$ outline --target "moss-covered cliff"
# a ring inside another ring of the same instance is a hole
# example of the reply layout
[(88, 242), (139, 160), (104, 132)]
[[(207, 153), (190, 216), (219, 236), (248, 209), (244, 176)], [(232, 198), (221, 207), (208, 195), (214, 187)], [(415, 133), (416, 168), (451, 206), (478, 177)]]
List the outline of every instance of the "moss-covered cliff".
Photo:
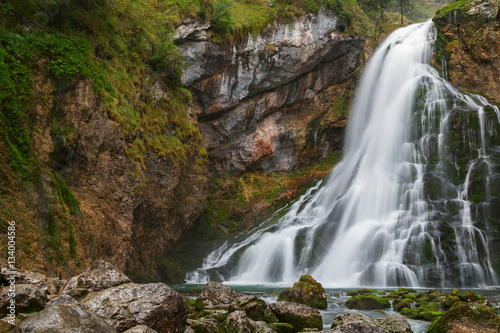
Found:
[[(0, 219), (4, 231), (9, 220), (17, 221), (17, 267), (66, 276), (73, 275), (98, 257), (112, 262), (136, 280), (178, 279), (183, 259), (177, 255), (186, 245), (186, 233), (202, 212), (205, 219), (213, 212), (204, 202), (211, 177), (207, 171), (209, 163), (198, 125), (197, 109), (192, 107), (191, 93), (183, 87), (182, 74), (186, 67), (183, 56), (174, 41), (173, 30), (192, 20), (206, 26), (205, 36), (214, 48), (229, 43), (242, 43), (249, 35), (258, 36), (270, 22), (290, 23), (307, 13), (317, 14), (322, 6), (329, 9), (339, 22), (338, 29), (343, 30), (353, 21), (362, 18), (351, 13), (358, 5), (336, 0), (313, 0), (297, 3), (287, 0), (275, 1), (271, 7), (268, 2), (143, 0), (137, 1), (51, 0), (43, 1), (7, 1), (0, 3)], [(353, 86), (344, 84), (325, 90), (323, 97), (300, 102), (291, 116), (292, 120), (309, 112), (302, 140), (307, 158), (296, 164), (301, 167), (319, 161), (317, 151), (306, 148), (315, 143), (311, 134), (322, 126), (341, 129), (345, 124), (345, 109)], [(1, 257), (6, 255), (6, 234), (2, 231), (0, 238)], [(337, 148), (339, 144), (323, 149), (320, 158)], [(297, 194), (305, 178), (291, 191)], [(320, 132), (318, 138), (326, 138), (330, 134)], [(298, 102), (284, 104), (288, 109)], [(334, 82), (338, 85), (345, 76)]]

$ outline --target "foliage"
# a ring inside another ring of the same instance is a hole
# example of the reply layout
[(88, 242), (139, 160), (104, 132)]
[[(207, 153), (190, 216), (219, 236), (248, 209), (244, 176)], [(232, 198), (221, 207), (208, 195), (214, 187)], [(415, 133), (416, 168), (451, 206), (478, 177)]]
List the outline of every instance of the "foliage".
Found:
[(232, 30), (233, 26), (233, 19), (230, 12), (233, 6), (233, 2), (230, 0), (215, 0), (213, 5), (214, 11), (210, 21), (213, 31), (220, 34), (224, 34), (228, 33)]

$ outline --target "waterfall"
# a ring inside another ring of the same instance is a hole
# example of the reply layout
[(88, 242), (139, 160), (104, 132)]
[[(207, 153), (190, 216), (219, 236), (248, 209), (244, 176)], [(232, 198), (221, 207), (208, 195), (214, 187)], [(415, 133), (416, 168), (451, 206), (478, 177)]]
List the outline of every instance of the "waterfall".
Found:
[(206, 258), (202, 268), (187, 274), (186, 281), (204, 283), (212, 276), (236, 284), (293, 284), (301, 274), (308, 273), (326, 286), (336, 287), (371, 286), (430, 286), (435, 287), (496, 285), (497, 281), (490, 258), (486, 220), (490, 217), (492, 202), (499, 187), (495, 158), (500, 159), (500, 154), (494, 148), (500, 121), (500, 111), (483, 97), (462, 92), (443, 79), (430, 64), (436, 32), (431, 20), (396, 30), (388, 37), (373, 55), (363, 73), (350, 116), (343, 159), (324, 181), (320, 182), (287, 209), (286, 214), (279, 214), (250, 233), (225, 244)]

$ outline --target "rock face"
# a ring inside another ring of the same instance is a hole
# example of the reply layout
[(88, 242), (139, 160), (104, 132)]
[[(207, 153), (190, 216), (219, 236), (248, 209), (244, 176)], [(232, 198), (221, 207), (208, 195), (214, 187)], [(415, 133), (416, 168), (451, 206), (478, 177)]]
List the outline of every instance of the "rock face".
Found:
[(129, 283), (90, 294), (81, 301), (81, 306), (85, 309), (92, 311), (104, 318), (113, 327), (120, 332), (138, 325), (145, 325), (155, 330), (159, 333), (170, 332), (184, 332), (186, 324), (187, 312), (186, 305), (181, 295), (163, 283), (147, 284), (143, 285), (139, 284)]
[(302, 275), (297, 283), (296, 282), (292, 288), (286, 289), (280, 292), (279, 296), (278, 301), (289, 301), (304, 304), (314, 308), (321, 309), (327, 309), (327, 300), (325, 291), (322, 285), (311, 277), (310, 275)]
[(93, 291), (99, 291), (123, 284), (132, 282), (127, 276), (120, 272), (112, 265), (102, 260), (97, 260), (89, 268), (79, 275), (72, 278), (69, 281), (63, 288), (62, 293), (78, 298)]
[[(256, 37), (249, 35), (244, 41), (232, 44), (221, 43), (215, 44), (203, 38), (191, 38), (195, 35), (203, 35), (203, 26), (197, 31), (192, 22), (180, 26), (177, 30), (177, 43), (190, 66), (184, 71), (183, 82), (192, 93), (194, 107), (199, 116), (204, 145), (208, 151), (211, 170), (218, 173), (247, 170), (290, 171), (307, 164), (314, 158), (325, 157), (332, 149), (341, 147), (342, 137), (346, 114), (325, 115), (346, 89), (338, 86), (355, 71), (361, 49), (361, 41), (340, 34), (338, 30), (338, 19), (334, 13), (323, 10), (316, 15), (307, 15), (290, 24), (275, 24)], [(323, 126), (319, 126), (323, 118)]]
[(276, 315), (280, 322), (288, 323), (292, 325), (296, 331), (300, 331), (306, 328), (316, 328), (321, 330), (323, 326), (322, 318), (320, 312), (316, 309), (312, 308), (308, 306), (291, 302), (278, 302), (270, 305), (270, 307)]
[(500, 103), (500, 60), (498, 56), (500, 49), (500, 27), (498, 1), (494, 0), (474, 0), (451, 5), (442, 8), (433, 19), (444, 40), (445, 48), (449, 55), (449, 59), (447, 63), (449, 79), (455, 85), (466, 90), (481, 92), (497, 103)]
[(72, 332), (91, 333), (95, 332), (110, 333), (116, 333), (117, 331), (107, 324), (106, 321), (97, 315), (89, 311), (82, 310), (78, 305), (58, 304), (46, 308), (42, 311), (31, 315), (21, 323), (18, 332), (23, 333), (37, 332), (38, 333), (63, 333)]

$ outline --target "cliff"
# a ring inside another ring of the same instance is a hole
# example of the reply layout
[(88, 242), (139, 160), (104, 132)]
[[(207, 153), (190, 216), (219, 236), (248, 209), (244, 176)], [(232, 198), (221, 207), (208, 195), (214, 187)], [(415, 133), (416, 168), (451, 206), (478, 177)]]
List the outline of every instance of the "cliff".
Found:
[[(339, 31), (345, 28), (345, 20), (325, 9), (316, 14), (302, 14), (285, 24), (278, 20), (260, 33), (242, 34), (242, 38), (220, 38), (212, 25), (213, 8), (208, 8), (208, 18), (188, 14), (193, 8), (178, 8), (175, 15), (144, 0), (126, 6), (121, 2), (101, 4), (69, 1), (56, 4), (49, 10), (37, 3), (11, 2), (3, 8), (0, 29), (0, 157), (0, 220), (5, 229), (8, 221), (16, 221), (16, 266), (54, 275), (70, 276), (79, 272), (95, 259), (109, 260), (136, 281), (182, 280), (185, 258), (176, 254), (192, 247), (189, 236), (200, 229), (200, 214), (207, 214), (207, 185), (215, 182), (217, 174), (244, 170), (291, 171), (317, 162), (341, 145), (347, 107), (353, 88), (352, 77), (357, 70), (362, 41)], [(298, 193), (309, 178), (301, 176), (301, 182), (292, 190), (280, 187), (265, 195), (283, 201)], [(6, 257), (7, 245), (6, 233), (0, 235), (1, 256)], [(175, 46), (168, 28), (178, 19)], [(191, 65), (184, 68), (182, 57)], [(262, 208), (253, 214), (263, 214)]]
[(254, 170), (291, 172), (312, 163), (315, 158), (325, 158), (332, 150), (341, 148), (346, 117), (347, 101), (351, 94), (342, 84), (354, 74), (360, 66), (359, 57), (362, 51), (362, 41), (343, 32), (345, 25), (334, 12), (322, 9), (317, 15), (305, 15), (288, 24), (274, 23), (257, 36), (250, 34), (242, 41), (231, 43), (214, 43), (207, 39), (205, 30), (210, 27), (197, 22), (189, 21), (177, 28), (177, 43), (189, 65), (183, 74), (183, 82), (193, 95), (193, 106), (198, 115), (203, 142), (208, 152), (210, 169), (216, 173)]
[(446, 60), (444, 64), (450, 82), (462, 89), (482, 93), (495, 102), (500, 104), (500, 26), (498, 1), (492, 0), (481, 0), (469, 1), (461, 0), (453, 3), (439, 10), (433, 19), (440, 34), (441, 41), (444, 45), (446, 53)]

